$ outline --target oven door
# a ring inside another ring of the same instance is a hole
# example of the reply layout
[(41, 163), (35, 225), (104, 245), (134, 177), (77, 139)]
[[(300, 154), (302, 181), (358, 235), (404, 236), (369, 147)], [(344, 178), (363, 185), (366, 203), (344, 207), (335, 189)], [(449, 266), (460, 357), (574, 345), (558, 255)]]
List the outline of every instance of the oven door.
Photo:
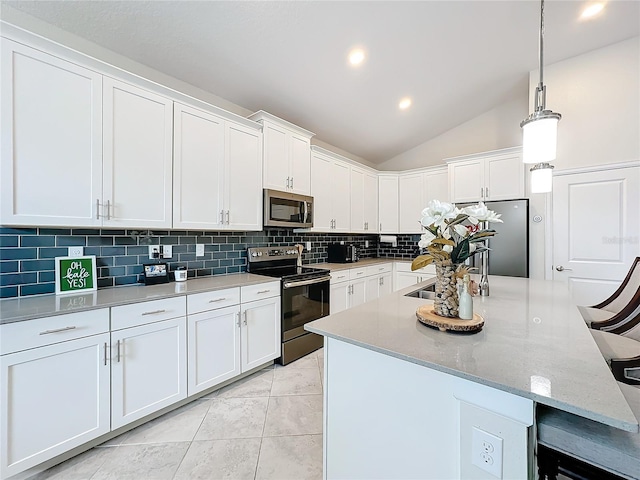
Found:
[(283, 281), (282, 298), (282, 338), (284, 342), (308, 333), (304, 329), (304, 324), (329, 315), (329, 308), (330, 276), (318, 278), (298, 281)]

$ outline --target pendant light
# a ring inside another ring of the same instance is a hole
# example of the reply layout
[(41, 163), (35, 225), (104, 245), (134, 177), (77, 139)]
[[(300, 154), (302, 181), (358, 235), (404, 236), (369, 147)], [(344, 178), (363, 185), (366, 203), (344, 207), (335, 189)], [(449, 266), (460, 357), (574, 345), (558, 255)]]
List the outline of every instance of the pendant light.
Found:
[[(539, 82), (536, 88), (535, 99), (535, 111), (519, 124), (523, 130), (523, 163), (536, 164), (532, 170), (532, 182), (534, 176), (545, 175), (550, 175), (553, 167), (547, 163), (556, 159), (557, 134), (557, 125), (562, 115), (546, 109), (546, 88), (543, 82), (543, 62), (544, 54), (543, 50), (544, 28), (544, 0), (541, 0), (540, 32), (539, 45)], [(552, 191), (550, 185), (546, 191)]]
[(543, 163), (539, 163), (535, 165), (530, 169), (531, 175), (531, 193), (547, 193), (552, 191), (552, 171), (554, 166), (545, 162)]

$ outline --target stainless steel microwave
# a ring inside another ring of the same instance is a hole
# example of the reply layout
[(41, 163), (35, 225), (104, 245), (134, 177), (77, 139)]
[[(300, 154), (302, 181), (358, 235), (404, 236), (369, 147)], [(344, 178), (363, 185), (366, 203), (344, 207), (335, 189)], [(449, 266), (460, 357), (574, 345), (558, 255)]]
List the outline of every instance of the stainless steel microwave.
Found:
[(313, 197), (274, 190), (264, 189), (264, 227), (278, 227), (309, 228), (313, 226)]

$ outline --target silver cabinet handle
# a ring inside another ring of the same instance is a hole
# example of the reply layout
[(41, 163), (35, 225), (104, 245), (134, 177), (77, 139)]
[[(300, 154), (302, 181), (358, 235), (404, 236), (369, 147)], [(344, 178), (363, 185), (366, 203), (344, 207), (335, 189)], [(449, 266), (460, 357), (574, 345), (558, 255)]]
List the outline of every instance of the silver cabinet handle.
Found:
[(107, 342), (105, 342), (104, 345), (104, 364), (106, 367), (107, 363)]
[(356, 275), (361, 275), (365, 272), (357, 272)]
[(246, 309), (243, 313), (244, 318), (243, 323), (246, 327), (247, 325), (247, 311)]
[(481, 198), (484, 198), (484, 187), (481, 187)]
[(226, 212), (226, 224), (229, 225), (230, 221), (230, 212), (228, 209)]
[(489, 194), (489, 189), (487, 186), (485, 189), (486, 191), (485, 198), (487, 198), (488, 200)]
[(380, 223), (380, 231), (382, 231), (382, 223)]
[(257, 291), (256, 294), (262, 294), (270, 292), (270, 289), (265, 290)]
[(153, 315), (166, 312), (166, 309), (163, 309), (159, 310), (152, 311), (146, 312), (144, 312), (140, 315), (144, 316), (149, 315)]
[(208, 303), (215, 303), (220, 302), (226, 300), (226, 299), (227, 298), (224, 297), (220, 298), (211, 300), (210, 299)]
[(563, 267), (562, 265), (559, 265), (555, 267), (558, 272), (567, 271), (572, 271), (572, 269)]
[(107, 220), (110, 220), (111, 218), (111, 204), (110, 200), (107, 200), (106, 206), (107, 214)]
[(379, 270), (380, 271), (384, 270), (384, 267), (380, 267)]
[(220, 215), (220, 224), (224, 224), (224, 210), (221, 210)]
[(118, 340), (117, 343), (117, 361), (119, 364), (121, 356), (120, 353), (120, 340)]
[(96, 199), (96, 219), (100, 219), (100, 200), (98, 199)]
[(379, 279), (379, 285), (382, 285), (383, 284), (382, 280), (383, 280), (381, 276)]
[(341, 275), (343, 276), (338, 276), (337, 279), (345, 278), (347, 276), (345, 275)]
[(237, 327), (240, 328), (241, 326), (240, 312), (237, 312)]
[(76, 326), (69, 326), (61, 328), (52, 330), (47, 330), (39, 333), (39, 335), (43, 335), (57, 333), (71, 330), (76, 329)]
[(293, 189), (294, 187), (294, 177), (291, 177), (291, 179), (290, 188)]
[(290, 187), (290, 177), (287, 177), (286, 182), (286, 188), (289, 189)]

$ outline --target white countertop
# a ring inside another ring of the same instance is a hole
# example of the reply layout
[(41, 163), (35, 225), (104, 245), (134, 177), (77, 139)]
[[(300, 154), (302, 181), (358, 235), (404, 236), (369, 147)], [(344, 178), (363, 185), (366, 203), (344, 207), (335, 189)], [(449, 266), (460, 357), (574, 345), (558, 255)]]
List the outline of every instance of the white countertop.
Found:
[(0, 301), (0, 324), (10, 323), (55, 315), (115, 306), (183, 295), (251, 285), (277, 280), (271, 277), (244, 273), (217, 276), (211, 276), (188, 280), (184, 282), (173, 282), (151, 286), (137, 285), (100, 289), (90, 293), (61, 295), (45, 295), (7, 299)]
[[(554, 282), (507, 277), (490, 277), (491, 297), (474, 297), (474, 311), (485, 318), (485, 327), (476, 334), (460, 334), (444, 332), (422, 325), (415, 317), (416, 308), (431, 301), (403, 296), (420, 287), (413, 286), (359, 306), (309, 323), (304, 327), (309, 331), (460, 377), (521, 396), (525, 398), (628, 431), (638, 432), (638, 421), (634, 416), (564, 284)], [(419, 285), (423, 286), (433, 283), (432, 279)]]

